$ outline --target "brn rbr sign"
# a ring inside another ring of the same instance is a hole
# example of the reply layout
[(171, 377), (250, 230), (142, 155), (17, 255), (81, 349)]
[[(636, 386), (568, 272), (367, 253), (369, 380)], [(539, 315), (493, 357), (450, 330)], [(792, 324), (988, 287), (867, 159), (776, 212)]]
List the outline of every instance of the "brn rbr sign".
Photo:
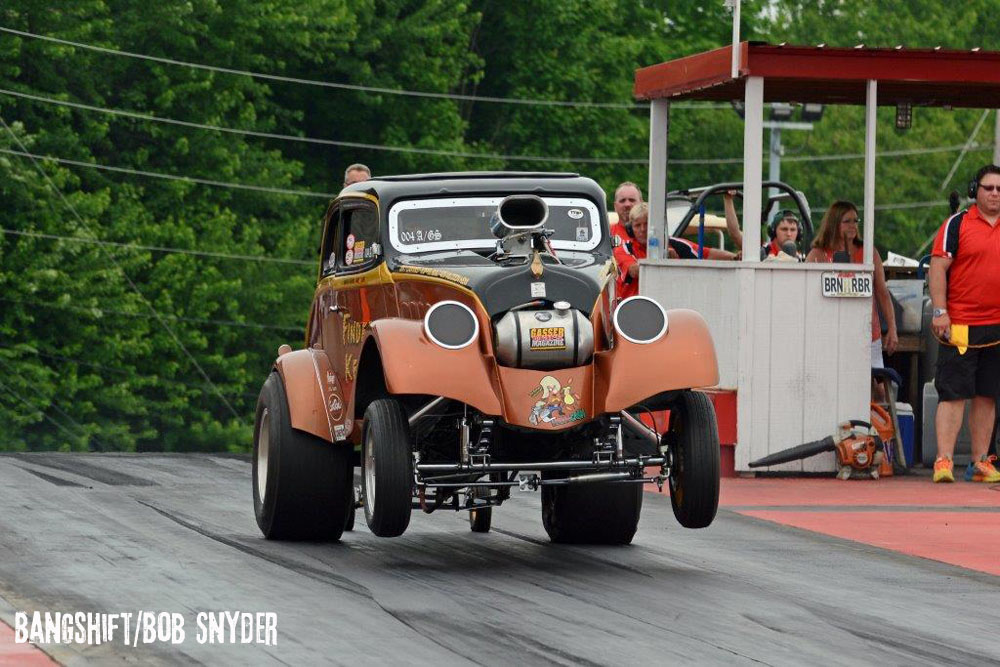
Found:
[(823, 272), (822, 277), (823, 297), (844, 298), (854, 298), (871, 297), (873, 293), (873, 278), (871, 274), (848, 272)]

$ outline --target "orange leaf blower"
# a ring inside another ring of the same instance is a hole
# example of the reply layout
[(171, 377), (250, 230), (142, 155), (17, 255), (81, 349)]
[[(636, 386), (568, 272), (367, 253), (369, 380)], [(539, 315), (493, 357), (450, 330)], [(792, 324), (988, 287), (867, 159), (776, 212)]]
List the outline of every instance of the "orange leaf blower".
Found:
[(836, 451), (839, 468), (838, 478), (847, 479), (857, 476), (878, 479), (884, 455), (883, 443), (877, 431), (870, 423), (859, 420), (850, 420), (839, 425), (835, 433), (822, 439), (796, 446), (789, 449), (766, 456), (749, 463), (750, 468), (774, 465), (802, 459), (827, 451)]

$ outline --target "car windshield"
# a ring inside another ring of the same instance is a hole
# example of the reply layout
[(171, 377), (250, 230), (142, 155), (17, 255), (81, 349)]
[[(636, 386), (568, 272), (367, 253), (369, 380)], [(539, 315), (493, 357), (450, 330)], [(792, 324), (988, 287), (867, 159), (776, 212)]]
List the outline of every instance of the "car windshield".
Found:
[[(406, 254), (465, 248), (495, 248), (497, 240), (490, 231), (490, 221), (503, 197), (450, 197), (402, 201), (393, 206), (389, 213), (389, 233), (391, 245), (398, 251)], [(554, 249), (589, 251), (594, 249), (601, 243), (601, 223), (599, 209), (589, 199), (568, 197), (542, 197), (549, 207), (549, 215), (544, 227), (556, 231), (550, 239)]]

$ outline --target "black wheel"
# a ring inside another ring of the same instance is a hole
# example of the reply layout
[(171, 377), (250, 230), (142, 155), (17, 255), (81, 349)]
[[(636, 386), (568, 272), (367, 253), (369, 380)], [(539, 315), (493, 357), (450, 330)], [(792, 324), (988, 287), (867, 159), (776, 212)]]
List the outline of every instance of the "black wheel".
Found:
[[(483, 508), (469, 510), (469, 521), (472, 532), (481, 533), (488, 533), (491, 527), (492, 511), (492, 507), (485, 507)], [(484, 486), (474, 486), (470, 489), (472, 497), (477, 498), (488, 497), (490, 494), (490, 487)]]
[(362, 460), (363, 502), (367, 524), (372, 533), (381, 537), (393, 537), (401, 535), (406, 529), (410, 520), (413, 484), (412, 455), (408, 423), (405, 412), (396, 399), (380, 399), (372, 402), (365, 413)]
[(353, 498), (351, 486), (345, 482), (351, 461), (349, 449), (326, 441), (291, 427), (287, 397), (283, 383), (277, 372), (272, 372), (261, 390), (256, 411), (252, 468), (253, 497), (256, 520), (266, 539), (305, 540), (338, 540), (342, 535), (346, 513)]
[[(641, 483), (580, 483), (564, 485), (542, 485), (541, 493), (543, 527), (552, 541), (558, 543), (624, 545), (630, 544), (636, 531), (641, 512), (643, 493)], [(556, 478), (568, 476), (561, 474), (547, 476)]]
[(681, 394), (671, 406), (670, 431), (672, 460), (669, 481), (671, 501), (675, 517), (682, 526), (689, 528), (702, 528), (711, 525), (717, 512), (720, 486), (720, 448), (716, 418), (714, 408), (710, 400), (703, 392), (687, 391)]

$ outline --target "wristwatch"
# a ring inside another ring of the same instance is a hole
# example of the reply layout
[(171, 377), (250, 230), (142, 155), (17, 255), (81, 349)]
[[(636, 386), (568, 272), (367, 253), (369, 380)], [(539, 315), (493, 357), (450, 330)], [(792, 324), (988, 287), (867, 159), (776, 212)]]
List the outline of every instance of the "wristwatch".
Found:
[(933, 311), (933, 318), (937, 318), (947, 314), (947, 310), (943, 308), (934, 308)]

